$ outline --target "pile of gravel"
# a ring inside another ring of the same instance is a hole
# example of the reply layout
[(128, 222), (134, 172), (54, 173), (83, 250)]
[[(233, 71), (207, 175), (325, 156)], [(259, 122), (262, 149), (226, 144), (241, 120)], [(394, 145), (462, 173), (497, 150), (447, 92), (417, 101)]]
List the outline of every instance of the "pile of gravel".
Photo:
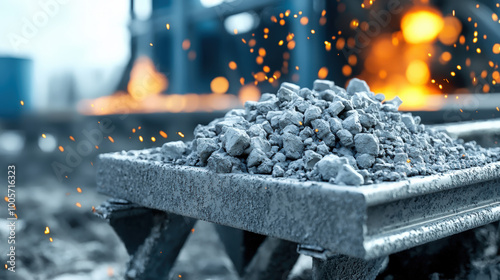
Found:
[(316, 80), (312, 90), (289, 83), (283, 83), (276, 94), (264, 93), (258, 102), (247, 102), (244, 109), (235, 109), (228, 112), (224, 118), (216, 119), (205, 126), (198, 125), (194, 131), (195, 139), (191, 142), (170, 142), (163, 145), (162, 150), (164, 160), (176, 164), (206, 167), (218, 173), (243, 172), (253, 174), (270, 174), (274, 177), (287, 177), (302, 180), (327, 181), (335, 184), (352, 185), (370, 184), (385, 181), (398, 181), (409, 176), (426, 175), (483, 165), (500, 159), (500, 150), (483, 149), (474, 142), (453, 139), (443, 132), (426, 129), (418, 116), (414, 117), (409, 113), (397, 112), (402, 102), (398, 97), (384, 102), (385, 95), (372, 93), (365, 81), (354, 78), (345, 89), (337, 86), (332, 81)]

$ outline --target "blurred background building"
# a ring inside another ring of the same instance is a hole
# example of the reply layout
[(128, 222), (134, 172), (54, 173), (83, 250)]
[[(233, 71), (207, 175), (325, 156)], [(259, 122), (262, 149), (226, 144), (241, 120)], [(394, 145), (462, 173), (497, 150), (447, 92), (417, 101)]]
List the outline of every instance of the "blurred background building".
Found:
[[(92, 221), (90, 209), (104, 199), (94, 194), (96, 157), (99, 153), (160, 146), (167, 141), (190, 140), (195, 125), (207, 123), (232, 108), (242, 108), (245, 101), (258, 99), (263, 92), (276, 92), (281, 82), (288, 81), (310, 88), (315, 79), (328, 79), (343, 87), (353, 77), (365, 79), (375, 93), (385, 93), (388, 100), (397, 95), (405, 101), (400, 109), (420, 115), (425, 124), (499, 118), (500, 6), (499, 1), (385, 0), (251, 0), (84, 0), (26, 0), (22, 1), (1, 1), (0, 6), (0, 165), (18, 164), (18, 184), (22, 186), (20, 197), (25, 199), (26, 226), (22, 230), (37, 237), (24, 246), (30, 251), (29, 245), (47, 241), (42, 231), (50, 224), (57, 239), (68, 238), (68, 243), (40, 249), (23, 263), (35, 272), (64, 267), (49, 258), (40, 255), (72, 245), (71, 235), (85, 245), (75, 251), (101, 247), (85, 243), (102, 238), (103, 228), (85, 226)], [(117, 258), (100, 251), (102, 260)], [(489, 146), (498, 146), (497, 139), (490, 139)], [(79, 218), (68, 216), (78, 210)], [(49, 279), (55, 279), (53, 274), (43, 274)], [(7, 172), (0, 172), (3, 179)]]

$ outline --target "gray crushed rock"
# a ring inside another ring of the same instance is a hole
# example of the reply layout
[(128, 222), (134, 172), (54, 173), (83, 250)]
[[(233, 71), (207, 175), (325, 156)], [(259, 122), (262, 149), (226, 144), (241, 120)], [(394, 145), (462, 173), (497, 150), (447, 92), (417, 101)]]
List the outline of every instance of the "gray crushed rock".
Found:
[(274, 177), (287, 177), (301, 180), (324, 181), (344, 185), (359, 185), (401, 180), (411, 176), (435, 174), (452, 170), (474, 167), (500, 160), (500, 149), (485, 149), (472, 142), (465, 143), (460, 139), (453, 139), (443, 132), (429, 129), (419, 122), (421, 118), (397, 111), (402, 102), (398, 97), (385, 101), (384, 94), (374, 94), (364, 81), (354, 78), (345, 89), (335, 85), (333, 81), (315, 80), (312, 90), (289, 83), (283, 83), (276, 94), (264, 93), (258, 102), (247, 101), (244, 109), (235, 109), (228, 112), (224, 118), (216, 119), (205, 126), (199, 124), (194, 132), (195, 140), (187, 143), (175, 142), (165, 143), (162, 148), (163, 160), (174, 164), (207, 167), (212, 171), (221, 173), (242, 172), (253, 174), (270, 174)]

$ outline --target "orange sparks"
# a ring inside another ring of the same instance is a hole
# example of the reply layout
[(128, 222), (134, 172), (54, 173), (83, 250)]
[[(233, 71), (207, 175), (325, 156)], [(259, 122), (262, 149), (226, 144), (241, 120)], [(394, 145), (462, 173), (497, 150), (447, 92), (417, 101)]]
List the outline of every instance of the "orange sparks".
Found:
[(499, 107), (497, 105), (496, 110), (499, 111), (500, 111)]
[(182, 48), (185, 50), (189, 49), (191, 45), (190, 41), (189, 39), (185, 39), (182, 43)]
[(21, 106), (24, 106), (24, 101), (22, 99), (20, 102)]
[(75, 205), (80, 208), (82, 207), (82, 206), (78, 201)]
[(153, 46), (153, 43), (148, 44), (151, 46)]
[(135, 133), (136, 131), (136, 129), (134, 127), (132, 130), (132, 133)]
[(141, 126), (140, 127), (139, 125), (138, 130), (141, 130)]
[(50, 242), (53, 242), (53, 238), (51, 236), (49, 239)]
[[(5, 196), (4, 199), (7, 203), (9, 200), (7, 196)], [(497, 108), (498, 108), (498, 107), (497, 106)]]
[(40, 135), (43, 137), (41, 138), (46, 138), (46, 135), (44, 134)]
[(231, 70), (235, 70), (237, 69), (237, 65), (234, 61), (230, 61), (228, 65)]
[(194, 227), (193, 229), (192, 227), (191, 232), (194, 233), (195, 231)]
[(108, 136), (109, 141), (113, 143), (114, 143), (114, 139), (110, 136)]
[(8, 267), (7, 264), (4, 265), (5, 269), (9, 268)]
[(58, 147), (61, 152), (64, 152), (64, 148), (61, 146)]
[(95, 148), (98, 149), (99, 149), (99, 146), (96, 145)]
[(151, 141), (154, 142), (156, 142), (156, 138), (155, 137), (151, 137)]
[(300, 22), (300, 24), (305, 25), (307, 25), (309, 21), (308, 17), (304, 16), (305, 17), (301, 17)]
[(166, 25), (167, 30), (170, 30), (170, 24), (168, 22)]
[(94, 206), (91, 207), (93, 208), (91, 208), (93, 213), (95, 213), (96, 210)]
[(82, 193), (82, 189), (79, 187), (77, 187), (77, 191), (78, 193)]
[(50, 230), (48, 226), (46, 226), (44, 233), (45, 234), (49, 234), (50, 232)]
[(140, 136), (139, 137), (140, 142), (143, 142), (143, 138), (144, 137)]
[(280, 40), (278, 43), (279, 46), (282, 46), (284, 42), (282, 41), (284, 40)]
[(185, 137), (183, 133), (181, 132), (176, 133), (181, 137), (184, 138)]
[(159, 131), (159, 133), (163, 138), (167, 138), (169, 136), (163, 131)]
[(73, 141), (75, 141), (75, 138), (73, 136), (69, 136), (69, 139)]

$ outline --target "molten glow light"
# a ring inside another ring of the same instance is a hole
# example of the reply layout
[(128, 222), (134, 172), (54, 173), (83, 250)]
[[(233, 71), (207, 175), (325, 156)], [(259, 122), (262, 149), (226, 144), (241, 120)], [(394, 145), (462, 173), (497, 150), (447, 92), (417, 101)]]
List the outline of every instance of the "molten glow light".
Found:
[(162, 74), (156, 71), (155, 67), (150, 59), (146, 57), (141, 57), (136, 60), (130, 74), (130, 80), (128, 84), (127, 89), (129, 93), (134, 99), (138, 100), (142, 100), (151, 95), (158, 95), (168, 87), (168, 81), (166, 77)]
[(439, 11), (432, 9), (426, 9), (424, 10), (421, 9), (417, 10), (411, 11), (405, 14), (401, 22), (401, 27), (405, 41), (412, 44), (417, 44), (429, 42), (433, 41), (436, 38), (443, 28), (444, 24), (444, 21)]
[(222, 94), (226, 93), (229, 88), (229, 83), (227, 79), (224, 77), (220, 76), (215, 78), (211, 81), (210, 87), (213, 93)]
[(452, 16), (449, 16), (444, 18), (444, 26), (441, 32), (439, 33), (438, 38), (440, 42), (446, 45), (450, 45), (454, 44), (457, 40), (462, 30), (462, 26), (461, 22), (457, 18)]
[(323, 67), (319, 69), (318, 74), (318, 78), (321, 79), (325, 79), (328, 75), (328, 69), (327, 67)]
[(494, 45), (492, 50), (494, 54), (500, 54), (500, 44), (498, 43), (494, 44)]
[(412, 84), (417, 85), (421, 85), (426, 84), (430, 77), (430, 72), (428, 67), (426, 63), (420, 60), (415, 60), (411, 62), (410, 63), (406, 70), (406, 76), (408, 81)]
[(247, 85), (246, 85), (241, 88), (238, 95), (240, 100), (241, 104), (245, 104), (245, 102), (250, 101), (258, 101), (261, 95), (261, 93), (259, 89), (255, 86), (251, 84)]

